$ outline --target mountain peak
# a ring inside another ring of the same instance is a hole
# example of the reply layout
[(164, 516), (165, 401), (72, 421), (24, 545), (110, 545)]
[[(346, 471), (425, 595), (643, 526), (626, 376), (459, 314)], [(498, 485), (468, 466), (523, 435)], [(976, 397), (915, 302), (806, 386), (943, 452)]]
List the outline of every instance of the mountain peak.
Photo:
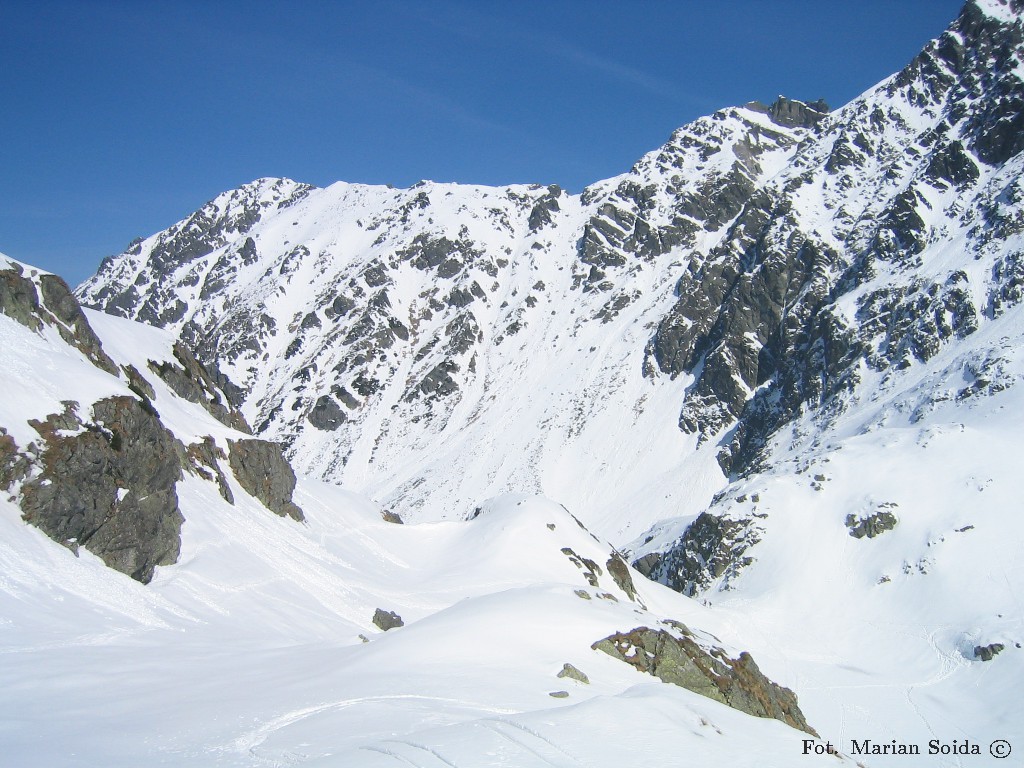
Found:
[(829, 106), (822, 98), (812, 102), (806, 102), (793, 99), (780, 95), (769, 106), (757, 101), (749, 102), (743, 106), (753, 111), (769, 115), (773, 122), (781, 126), (810, 128), (821, 120), (830, 110)]
[(1021, 23), (1021, 15), (1024, 11), (1024, 2), (1020, 0), (968, 0), (962, 13), (971, 8), (977, 9), (989, 17), (1007, 23)]

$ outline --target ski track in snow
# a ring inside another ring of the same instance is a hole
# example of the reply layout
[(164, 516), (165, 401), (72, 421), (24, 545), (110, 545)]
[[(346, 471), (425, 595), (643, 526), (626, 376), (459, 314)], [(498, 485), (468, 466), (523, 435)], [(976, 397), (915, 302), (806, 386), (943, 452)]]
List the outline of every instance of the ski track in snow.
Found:
[(406, 765), (413, 766), (413, 768), (422, 768), (419, 764), (414, 762), (408, 758), (393, 751), (379, 746), (360, 746), (359, 749), (365, 751), (381, 754), (393, 758)]
[(501, 713), (507, 710), (483, 703), (460, 699), (412, 694), (395, 694), (363, 697), (355, 697), (290, 711), (238, 736), (225, 746), (221, 750), (243, 753), (252, 753), (271, 736), (275, 733), (310, 717), (331, 711), (344, 709), (362, 704), (392, 701), (420, 701), (444, 704), (452, 704), (483, 712)]
[[(513, 744), (528, 752), (554, 768), (568, 768), (584, 765), (549, 739), (530, 728), (510, 720), (495, 718), (489, 718), (478, 722), (479, 724)], [(497, 726), (504, 725), (526, 734), (548, 747), (547, 753), (553, 752), (562, 757), (569, 759), (569, 763), (553, 759), (521, 739), (515, 738)]]
[[(442, 764), (448, 768), (459, 768), (459, 766), (447, 759), (434, 749), (425, 745), (406, 740), (387, 739), (381, 743), (392, 743), (410, 747), (416, 750), (424, 752), (430, 755)], [(425, 768), (424, 765), (419, 768)]]

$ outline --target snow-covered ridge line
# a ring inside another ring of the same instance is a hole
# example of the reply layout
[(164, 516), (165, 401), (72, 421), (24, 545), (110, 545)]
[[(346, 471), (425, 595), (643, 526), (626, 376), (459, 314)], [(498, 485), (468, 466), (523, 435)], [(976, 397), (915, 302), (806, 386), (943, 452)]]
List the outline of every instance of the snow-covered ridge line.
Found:
[[(656, 424), (681, 385), (660, 385), (652, 393), (641, 375), (643, 345), (671, 298), (673, 275), (666, 267), (687, 243), (705, 250), (722, 235), (702, 231), (708, 222), (732, 218), (759, 178), (775, 173), (806, 133), (806, 126), (774, 123), (771, 115), (806, 108), (782, 99), (776, 106), (727, 110), (676, 133), (668, 146), (644, 159), (631, 173), (572, 196), (554, 186), (483, 187), (422, 182), (407, 190), (340, 184), (316, 191), (264, 183), (258, 193), (245, 189), (221, 196), (191, 219), (136, 245), (78, 290), (86, 303), (172, 329), (205, 360), (215, 360), (236, 385), (249, 391), (241, 409), (261, 434), (285, 441), (300, 471), (344, 482), (375, 496), (414, 520), (469, 512), (479, 499), (504, 491), (530, 489), (564, 497), (573, 463), (590, 460), (580, 429), (613, 430), (624, 441), (636, 442), (634, 423), (618, 416), (625, 403), (652, 430), (662, 432), (667, 456), (686, 452), (671, 423)], [(565, 501), (595, 516), (589, 521), (610, 535), (624, 522), (635, 536), (657, 517), (621, 521), (620, 504), (631, 490), (608, 487)], [(539, 475), (540, 460), (505, 473), (494, 470), (506, 462), (493, 452), (493, 466), (471, 444), (470, 424), (477, 433), (504, 434), (510, 456), (558, 455), (562, 468)], [(677, 198), (640, 203), (653, 174), (676, 189)], [(229, 200), (251, 200), (250, 213), (227, 212)], [(552, 360), (522, 377), (525, 359)], [(595, 393), (619, 391), (614, 404), (601, 402)], [(731, 197), (726, 207), (706, 203), (721, 193)], [(537, 430), (544, 425), (560, 425), (541, 438)], [(660, 408), (644, 407), (653, 393)], [(643, 458), (640, 442), (630, 453)]]

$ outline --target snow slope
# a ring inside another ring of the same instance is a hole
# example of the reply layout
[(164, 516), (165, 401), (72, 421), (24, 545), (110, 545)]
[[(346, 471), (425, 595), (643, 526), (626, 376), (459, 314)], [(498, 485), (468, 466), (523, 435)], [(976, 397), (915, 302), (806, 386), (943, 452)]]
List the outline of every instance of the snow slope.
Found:
[[(995, 738), (1024, 744), (1024, 729), (1014, 704), (1024, 680), (1024, 575), (1019, 556), (1024, 527), (1019, 513), (1020, 437), (1024, 428), (1024, 338), (995, 323), (975, 334), (970, 345), (945, 351), (900, 379), (898, 386), (875, 379), (864, 400), (822, 431), (806, 416), (774, 440), (772, 467), (729, 485), (707, 513), (737, 526), (717, 552), (727, 552), (724, 568), (716, 575), (692, 563), (702, 544), (695, 536), (668, 551), (661, 578), (741, 617), (744, 629), (761, 637), (748, 641), (756, 657), (787, 659), (805, 707), (828, 724), (821, 734), (848, 749), (850, 738), (923, 743), (935, 738), (980, 744), (983, 753)], [(882, 512), (894, 515), (894, 525), (858, 539), (852, 534), (860, 522)], [(1003, 649), (988, 662), (977, 651), (996, 643)], [(1017, 306), (1006, 320), (1018, 329), (1023, 318)], [(908, 758), (891, 757), (870, 764), (897, 765)], [(971, 765), (965, 759), (922, 764)]]
[[(176, 485), (183, 522), (178, 562), (158, 568), (149, 585), (112, 570), (85, 548), (62, 546), (22, 520), (19, 479), (0, 498), (0, 742), (4, 764), (21, 768), (104, 765), (245, 766), (285, 765), (614, 766), (680, 751), (706, 764), (788, 765), (808, 736), (780, 722), (756, 718), (642, 673), (590, 646), (610, 634), (671, 619), (689, 623), (700, 643), (736, 656), (739, 649), (697, 628), (705, 618), (712, 629), (721, 622), (709, 609), (634, 574), (635, 597), (601, 567), (614, 553), (558, 504), (532, 495), (503, 496), (481, 504), (473, 520), (405, 525), (388, 522), (376, 503), (322, 482), (301, 479), (294, 498), (304, 512), (304, 521), (273, 514), (225, 471), (234, 501), (229, 504), (213, 481), (186, 471)], [(173, 336), (164, 331), (90, 311), (86, 316), (110, 358), (123, 368), (105, 372), (48, 325), (34, 330), (10, 316), (5, 304), (0, 323), (4, 353), (3, 388), (17, 396), (3, 401), (0, 422), (22, 450), (42, 434), (30, 424), (76, 400), (82, 413), (96, 397), (136, 396), (123, 377), (129, 364), (148, 378), (159, 419), (185, 444), (209, 435), (220, 448), (244, 435), (214, 419), (202, 406), (179, 398), (147, 362), (172, 359)], [(382, 633), (372, 621), (376, 609), (399, 613), (405, 625)], [(555, 676), (569, 662), (589, 676), (588, 684)], [(41, 273), (21, 264), (21, 275), (38, 282)]]
[[(595, 532), (625, 550), (650, 577), (709, 603), (711, 609), (645, 591), (644, 603), (664, 617), (699, 610), (695, 624), (750, 649), (768, 674), (795, 688), (820, 734), (848, 752), (852, 741), (978, 744), (984, 756), (992, 739), (1007, 739), (1017, 750), (1001, 764), (1020, 764), (1024, 736), (1015, 707), (1021, 680), (1019, 467), (1024, 339), (1024, 140), (1024, 10), (1016, 0), (971, 0), (950, 27), (903, 69), (836, 112), (792, 100), (720, 111), (681, 129), (626, 173), (571, 196), (552, 186), (492, 188), (422, 183), (406, 191), (341, 184), (320, 190), (288, 180), (263, 179), (219, 197), (188, 219), (109, 260), (78, 292), (92, 306), (169, 329), (246, 390), (236, 400), (260, 434), (283, 440), (303, 473), (342, 482), (417, 524), (409, 530), (486, 530), (464, 520), (487, 497), (505, 493), (541, 494), (564, 504)], [(971, 765), (972, 757), (924, 755), (919, 759), (881, 755), (871, 765)], [(519, 616), (511, 581), (504, 592), (470, 599), (511, 601), (500, 610)], [(650, 712), (623, 688), (608, 706)], [(457, 750), (463, 726), (443, 723), (445, 749)], [(427, 627), (439, 617), (399, 605)], [(368, 592), (383, 595), (397, 575), (390, 573)], [(490, 584), (493, 577), (471, 568), (461, 575)], [(419, 570), (416, 585), (436, 582)]]
[[(706, 201), (724, 191), (741, 199), (790, 157), (807, 128), (777, 125), (759, 108), (726, 109), (675, 133), (669, 144), (645, 158), (628, 174), (599, 184), (579, 196), (541, 185), (500, 188), (422, 182), (407, 190), (339, 183), (320, 190), (285, 179), (262, 179), (218, 197), (184, 222), (134, 245), (78, 290), (85, 304), (173, 330), (248, 392), (240, 406), (260, 434), (285, 442), (299, 472), (344, 483), (419, 521), (466, 516), (479, 499), (503, 492), (534, 492), (561, 500), (602, 534), (625, 542), (668, 514), (699, 511), (723, 481), (711, 449), (694, 458), (695, 439), (680, 434), (671, 418), (689, 381), (644, 377), (645, 347), (653, 328), (671, 305), (678, 270), (690, 259), (677, 246), (684, 243), (706, 252), (725, 232), (703, 232)], [(673, 193), (635, 222), (635, 189), (668, 184)], [(636, 245), (643, 256), (619, 256), (620, 249)]]

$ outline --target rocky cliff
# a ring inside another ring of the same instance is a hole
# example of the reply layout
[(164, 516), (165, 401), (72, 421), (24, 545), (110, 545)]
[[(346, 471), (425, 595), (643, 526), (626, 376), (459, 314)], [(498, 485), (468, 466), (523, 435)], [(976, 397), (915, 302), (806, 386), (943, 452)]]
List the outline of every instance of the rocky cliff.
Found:
[[(0, 313), (19, 327), (4, 330), (5, 347), (17, 378), (23, 357), (33, 360), (39, 382), (30, 387), (22, 380), (10, 394), (0, 425), (0, 486), (21, 508), (24, 520), (78, 554), (80, 547), (102, 559), (106, 565), (148, 584), (158, 566), (174, 564), (180, 555), (183, 518), (177, 490), (185, 472), (216, 483), (222, 498), (234, 500), (219, 461), (227, 457), (217, 443), (246, 447), (243, 460), (236, 460), (233, 451), (230, 466), (241, 487), (277, 513), (303, 518), (291, 495), (296, 480), (276, 444), (245, 438), (234, 444), (227, 436), (247, 427), (216, 383), (217, 374), (200, 364), (179, 344), (132, 350), (149, 360), (150, 380), (131, 361), (117, 363), (104, 346), (77, 301), (60, 278), (3, 258), (0, 262)], [(217, 440), (212, 436), (189, 446), (164, 423), (157, 407), (178, 410), (178, 399), (197, 404), (226, 427)], [(60, 397), (58, 409), (48, 410), (46, 403)]]

